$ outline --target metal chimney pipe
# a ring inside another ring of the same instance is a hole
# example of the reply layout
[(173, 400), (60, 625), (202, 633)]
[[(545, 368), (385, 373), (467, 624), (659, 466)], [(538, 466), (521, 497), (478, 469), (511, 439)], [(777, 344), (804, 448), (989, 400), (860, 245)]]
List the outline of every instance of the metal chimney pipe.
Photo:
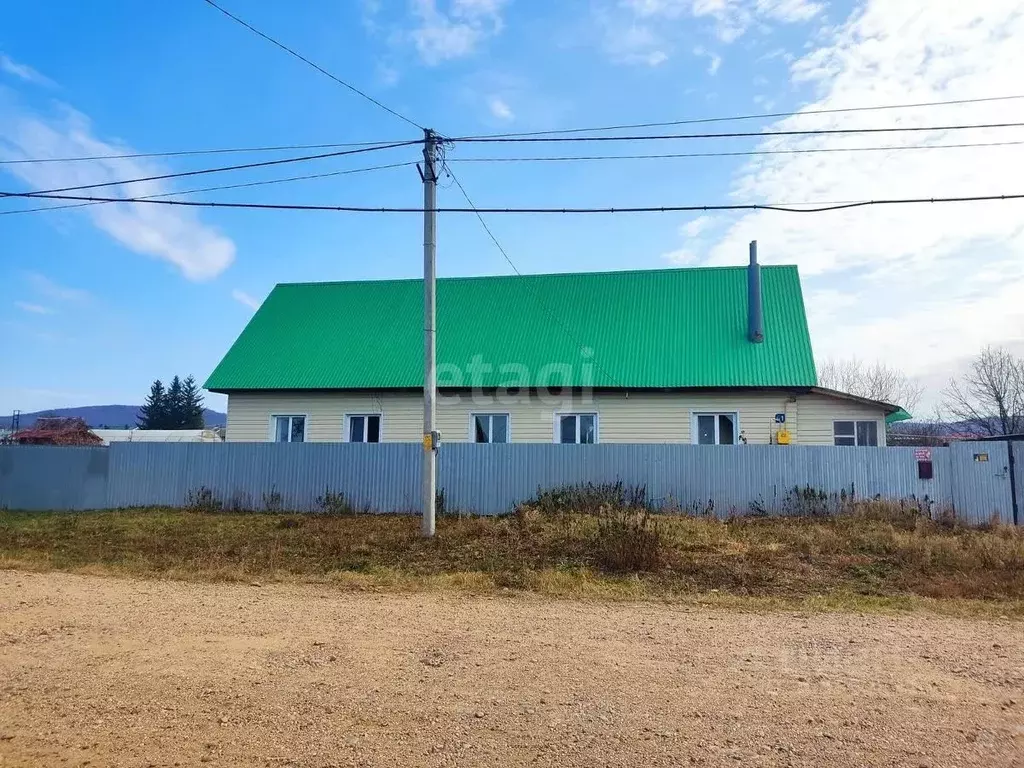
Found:
[(748, 269), (748, 339), (754, 343), (762, 343), (764, 339), (760, 266), (757, 260), (757, 240), (750, 242), (749, 250), (750, 258)]

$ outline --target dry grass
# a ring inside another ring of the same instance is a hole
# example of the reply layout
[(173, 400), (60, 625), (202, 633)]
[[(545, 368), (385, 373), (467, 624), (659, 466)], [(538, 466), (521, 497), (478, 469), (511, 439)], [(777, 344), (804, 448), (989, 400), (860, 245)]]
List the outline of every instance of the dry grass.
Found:
[[(869, 503), (836, 518), (739, 518), (728, 520), (659, 515), (653, 551), (647, 523), (634, 521), (609, 526), (601, 514), (553, 513), (527, 508), (502, 518), (440, 518), (437, 538), (425, 541), (418, 534), (418, 518), (403, 516), (354, 516), (223, 513), (209, 514), (161, 509), (81, 513), (0, 513), (0, 566), (40, 570), (52, 569), (206, 580), (294, 579), (330, 582), (355, 589), (529, 590), (549, 595), (655, 599), (706, 596), (718, 602), (751, 598), (810, 602), (851, 607), (899, 604), (909, 598), (998, 601), (1002, 613), (1024, 613), (1024, 532), (1007, 527), (965, 528), (949, 521), (938, 522), (885, 505)], [(628, 542), (607, 536), (631, 536), (648, 549), (633, 558)]]

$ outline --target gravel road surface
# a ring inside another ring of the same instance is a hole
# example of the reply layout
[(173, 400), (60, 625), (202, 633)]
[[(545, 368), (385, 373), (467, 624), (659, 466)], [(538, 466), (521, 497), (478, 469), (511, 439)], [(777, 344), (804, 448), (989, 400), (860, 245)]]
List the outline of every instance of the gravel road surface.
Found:
[(354, 593), (317, 585), (199, 584), (0, 571), (0, 766), (258, 766), (316, 768), (348, 766), (668, 766), (1024, 766), (1024, 627), (1018, 621), (949, 619), (920, 615), (743, 613), (680, 605), (574, 602), (527, 596), (480, 598), (455, 595)]

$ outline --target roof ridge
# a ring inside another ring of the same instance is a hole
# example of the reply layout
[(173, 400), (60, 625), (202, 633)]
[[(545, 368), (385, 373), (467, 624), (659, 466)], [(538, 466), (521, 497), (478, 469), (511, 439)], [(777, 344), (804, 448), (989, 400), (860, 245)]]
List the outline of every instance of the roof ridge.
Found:
[[(553, 272), (493, 275), (465, 275), (438, 277), (438, 282), (447, 282), (531, 278), (564, 277), (580, 277), (618, 275), (655, 274), (711, 271), (746, 270), (748, 265), (717, 265), (686, 267), (675, 267), (644, 269), (612, 270), (577, 272)], [(311, 286), (372, 284), (414, 282), (422, 282), (422, 277), (404, 277), (400, 278), (370, 278), (349, 280), (283, 282), (277, 283), (275, 287), (288, 287)], [(760, 268), (769, 270), (782, 269), (797, 269), (797, 264), (762, 264)]]

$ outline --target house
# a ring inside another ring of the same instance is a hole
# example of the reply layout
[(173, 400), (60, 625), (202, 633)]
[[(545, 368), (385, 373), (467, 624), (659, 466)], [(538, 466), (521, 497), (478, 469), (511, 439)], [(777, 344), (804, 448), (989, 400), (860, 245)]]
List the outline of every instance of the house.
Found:
[[(885, 418), (899, 407), (818, 387), (797, 267), (758, 265), (753, 246), (750, 266), (439, 279), (437, 283), (437, 422), (443, 441), (488, 442), (639, 443), (885, 445)], [(227, 441), (282, 441), (419, 442), (423, 433), (423, 297), (421, 280), (277, 284), (207, 381), (206, 389), (228, 395)]]

